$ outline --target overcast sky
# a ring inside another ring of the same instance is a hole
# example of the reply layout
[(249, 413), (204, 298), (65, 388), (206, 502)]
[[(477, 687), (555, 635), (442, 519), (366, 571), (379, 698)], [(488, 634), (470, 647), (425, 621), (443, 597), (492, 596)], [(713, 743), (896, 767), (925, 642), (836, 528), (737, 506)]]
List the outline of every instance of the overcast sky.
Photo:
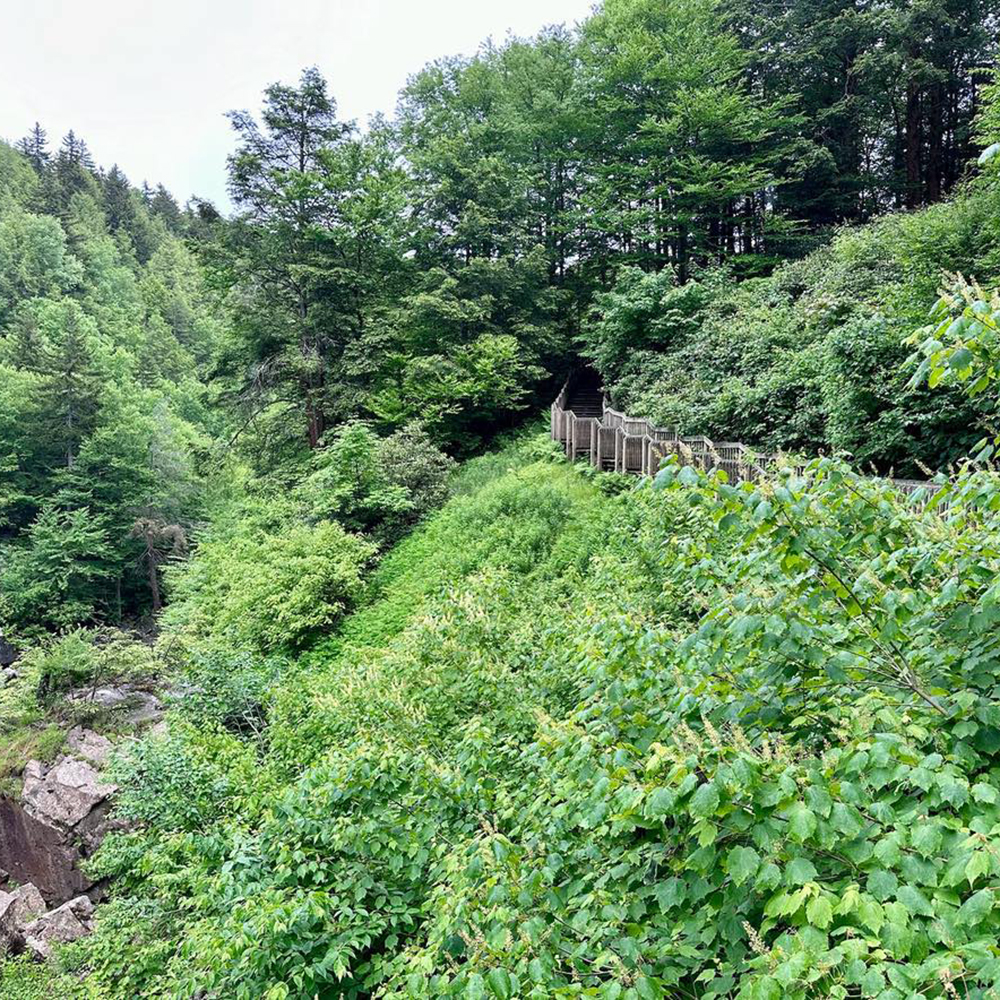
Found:
[(123, 0), (0, 0), (0, 136), (14, 142), (38, 119), (47, 131), (53, 147), (70, 127), (87, 141), (98, 163), (107, 167), (116, 161), (134, 184), (163, 182), (182, 202), (193, 193), (226, 206), (224, 164), (232, 143), (224, 112), (238, 108), (257, 109), (262, 88), (273, 81), (295, 82), (303, 66), (317, 65), (327, 78), (343, 116), (363, 122), (376, 111), (391, 112), (405, 79), (433, 58), (458, 53), (473, 53), (484, 38), (532, 34), (548, 23), (573, 23), (586, 17), (593, 0), (181, 0), (154, 3)]

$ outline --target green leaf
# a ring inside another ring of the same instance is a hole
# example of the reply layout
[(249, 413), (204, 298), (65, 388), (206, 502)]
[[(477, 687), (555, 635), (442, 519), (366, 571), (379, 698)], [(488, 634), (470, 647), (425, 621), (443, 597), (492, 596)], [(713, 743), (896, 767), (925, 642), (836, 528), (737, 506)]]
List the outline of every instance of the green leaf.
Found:
[(994, 786), (981, 782), (973, 785), (971, 790), (973, 798), (978, 802), (989, 804), (996, 804), (998, 800), (998, 794), (997, 790)]
[(752, 847), (738, 846), (729, 852), (727, 868), (735, 885), (739, 886), (755, 875), (760, 867), (760, 856)]
[(786, 879), (789, 885), (802, 885), (807, 882), (815, 880), (817, 876), (817, 871), (814, 864), (806, 858), (795, 858), (786, 866)]
[(831, 904), (825, 897), (816, 897), (809, 902), (806, 908), (806, 912), (807, 918), (811, 924), (822, 929), (827, 928), (832, 921), (833, 916)]
[(487, 982), (493, 995), (502, 1000), (508, 1000), (512, 996), (514, 991), (510, 975), (506, 970), (500, 969), (493, 969), (487, 975)]
[(904, 885), (897, 891), (897, 899), (907, 910), (912, 915), (919, 915), (931, 917), (935, 915), (933, 907), (927, 899), (916, 887), (909, 885)]
[(876, 869), (870, 873), (867, 882), (868, 891), (878, 900), (883, 901), (895, 895), (898, 888), (898, 879), (896, 875), (886, 870)]
[(789, 810), (789, 832), (793, 839), (803, 842), (815, 833), (817, 826), (817, 820), (815, 815), (804, 803), (798, 802)]
[(912, 845), (923, 857), (929, 857), (933, 855), (939, 850), (942, 840), (942, 830), (937, 824), (930, 822), (924, 822), (914, 827), (911, 834)]
[(983, 922), (992, 910), (994, 905), (992, 892), (984, 888), (973, 895), (963, 903), (957, 914), (956, 919), (959, 924), (973, 927)]
[(469, 978), (466, 986), (465, 995), (469, 1000), (482, 1000), (486, 995), (486, 989), (485, 982), (481, 974), (477, 973), (473, 973)]
[(977, 850), (971, 856), (965, 868), (965, 876), (969, 883), (970, 887), (975, 883), (978, 878), (989, 874), (991, 866), (990, 856), (986, 850)]
[(708, 782), (700, 785), (693, 795), (689, 803), (689, 811), (692, 816), (698, 818), (706, 818), (714, 815), (720, 803), (719, 793), (713, 782)]
[(646, 814), (652, 818), (660, 818), (669, 814), (674, 806), (676, 796), (670, 789), (661, 787), (654, 790), (649, 796), (646, 801)]
[(883, 908), (879, 903), (867, 896), (863, 896), (858, 907), (858, 915), (864, 925), (870, 928), (874, 933), (878, 934), (885, 921), (885, 914)]

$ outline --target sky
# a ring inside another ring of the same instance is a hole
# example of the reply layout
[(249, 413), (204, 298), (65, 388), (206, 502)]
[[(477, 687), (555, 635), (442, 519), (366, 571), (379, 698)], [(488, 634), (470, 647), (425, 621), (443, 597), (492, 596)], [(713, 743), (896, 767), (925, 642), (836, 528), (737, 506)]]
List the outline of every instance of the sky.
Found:
[(0, 137), (15, 142), (38, 120), (46, 130), (53, 148), (70, 127), (87, 142), (98, 164), (108, 168), (116, 162), (135, 185), (163, 183), (182, 202), (195, 193), (226, 209), (225, 158), (234, 145), (225, 112), (234, 109), (257, 110), (263, 88), (274, 81), (295, 82), (304, 66), (316, 65), (326, 77), (343, 117), (365, 122), (374, 112), (393, 112), (397, 94), (409, 76), (431, 60), (451, 54), (472, 54), (488, 36), (500, 41), (509, 33), (528, 35), (551, 23), (575, 23), (586, 17), (594, 0), (201, 0), (86, 0), (0, 0)]

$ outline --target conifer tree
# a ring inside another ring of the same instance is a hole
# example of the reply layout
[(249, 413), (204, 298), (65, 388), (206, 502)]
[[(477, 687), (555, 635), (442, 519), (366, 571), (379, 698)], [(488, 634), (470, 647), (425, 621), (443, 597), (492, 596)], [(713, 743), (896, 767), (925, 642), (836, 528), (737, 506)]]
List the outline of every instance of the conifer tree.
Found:
[[(229, 190), (242, 215), (230, 229), (232, 260), (238, 260), (243, 279), (255, 284), (262, 296), (265, 313), (253, 319), (258, 330), (252, 365), (251, 386), (292, 385), (304, 411), (309, 445), (315, 449), (326, 427), (325, 387), (330, 354), (336, 348), (341, 325), (329, 316), (348, 304), (337, 303), (334, 272), (341, 266), (332, 237), (341, 195), (330, 175), (331, 156), (353, 131), (353, 124), (338, 120), (336, 105), (321, 74), (314, 68), (303, 71), (298, 88), (275, 83), (266, 89), (261, 125), (247, 112), (232, 112), (229, 117), (239, 141), (238, 151), (229, 158)], [(331, 294), (320, 294), (325, 285)]]
[(51, 156), (47, 146), (47, 134), (37, 121), (31, 131), (18, 142), (17, 147), (28, 158), (36, 172), (42, 173), (49, 164)]

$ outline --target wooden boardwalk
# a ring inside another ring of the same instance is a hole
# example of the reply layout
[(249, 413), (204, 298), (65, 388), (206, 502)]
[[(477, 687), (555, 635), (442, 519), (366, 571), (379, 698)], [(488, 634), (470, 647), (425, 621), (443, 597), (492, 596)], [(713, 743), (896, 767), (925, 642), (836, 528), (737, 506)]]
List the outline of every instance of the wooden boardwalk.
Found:
[[(551, 407), (551, 437), (563, 444), (567, 457), (572, 460), (587, 459), (596, 469), (654, 477), (665, 457), (676, 456), (681, 463), (706, 471), (721, 469), (727, 473), (730, 482), (758, 481), (773, 474), (782, 458), (781, 454), (761, 452), (737, 442), (715, 442), (704, 436), (681, 436), (672, 430), (654, 426), (646, 419), (632, 417), (609, 406), (606, 398), (593, 384), (581, 383), (578, 377), (570, 376)], [(892, 484), (908, 495), (924, 489), (930, 494), (939, 488), (937, 484), (918, 480), (892, 479)]]

